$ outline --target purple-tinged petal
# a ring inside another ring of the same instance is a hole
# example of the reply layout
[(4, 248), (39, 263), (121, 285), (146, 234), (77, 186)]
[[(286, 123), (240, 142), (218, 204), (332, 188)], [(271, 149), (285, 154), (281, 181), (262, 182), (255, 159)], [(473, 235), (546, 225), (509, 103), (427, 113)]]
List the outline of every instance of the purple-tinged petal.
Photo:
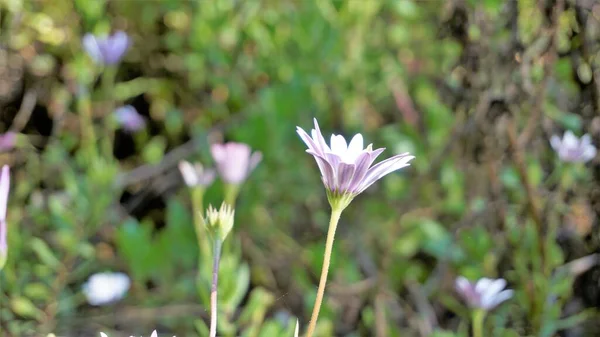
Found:
[(118, 31), (113, 35), (107, 38), (107, 47), (105, 57), (105, 64), (115, 64), (119, 62), (122, 58), (126, 52), (129, 46), (129, 38), (127, 34), (122, 31)]
[(391, 172), (410, 165), (407, 163), (415, 157), (408, 154), (409, 153), (404, 153), (390, 158), (383, 161), (370, 168), (361, 185), (358, 191), (362, 192), (378, 180)]
[(320, 153), (320, 149), (319, 147), (313, 140), (302, 128), (298, 127), (297, 128), (297, 132), (298, 134), (310, 150), (312, 150), (318, 153)]
[(353, 176), (354, 176), (356, 167), (354, 164), (348, 164), (343, 162), (338, 165), (338, 173), (336, 187), (336, 192), (344, 193), (348, 192), (348, 186), (351, 184)]
[(11, 150), (15, 147), (16, 143), (17, 135), (15, 132), (9, 131), (5, 133), (0, 135), (0, 152), (3, 152)]
[(328, 161), (320, 156), (316, 155), (315, 153), (311, 153), (314, 157), (320, 170), (322, 178), (326, 188), (330, 190), (334, 190), (335, 186), (336, 176), (334, 169)]
[(360, 154), (355, 163), (356, 167), (354, 175), (350, 184), (347, 188), (348, 191), (354, 194), (359, 193), (359, 187), (367, 173), (368, 173), (369, 167), (372, 163), (373, 160), (372, 157), (377, 155), (372, 152), (365, 151)]
[(325, 153), (326, 151), (330, 151), (329, 145), (328, 147), (326, 143), (326, 142), (321, 132), (317, 121), (315, 117), (314, 119), (314, 125), (315, 129), (313, 129), (313, 139), (317, 144), (319, 147), (320, 152)]
[(222, 144), (212, 144), (210, 149), (213, 159), (217, 162), (221, 162), (225, 160), (226, 153), (225, 152), (225, 146)]
[(257, 151), (257, 152), (252, 153), (252, 154), (249, 161), (249, 171), (248, 173), (252, 172), (258, 165), (261, 162), (262, 158), (262, 153)]
[(225, 144), (215, 144), (211, 145), (211, 152), (216, 164), (216, 168), (220, 176), (226, 183), (233, 184), (240, 184), (246, 179), (249, 174), (258, 164), (262, 158), (262, 154), (259, 152), (252, 154), (250, 148), (247, 144), (230, 142)]
[(595, 157), (597, 153), (597, 149), (592, 145), (588, 145), (585, 149), (582, 155), (584, 161), (586, 162), (591, 160)]
[(494, 296), (505, 288), (507, 284), (506, 280), (505, 280), (501, 278), (491, 282), (491, 283), (486, 290), (486, 293), (490, 293), (489, 294)]
[(555, 151), (560, 151), (562, 143), (562, 141), (557, 135), (553, 135), (550, 140), (550, 143), (552, 147)]
[(584, 134), (580, 139), (579, 146), (584, 147), (592, 144), (592, 140), (590, 135), (588, 134)]
[(137, 111), (132, 105), (128, 105), (117, 108), (114, 113), (115, 118), (120, 126), (127, 132), (135, 132), (140, 130), (144, 128), (146, 124), (145, 120)]
[(101, 51), (96, 37), (88, 32), (83, 38), (82, 43), (85, 50), (90, 57), (95, 61), (101, 63), (103, 60), (102, 52)]
[(499, 293), (494, 297), (491, 299), (489, 303), (485, 303), (487, 306), (483, 308), (489, 310), (490, 310), (494, 308), (503, 302), (509, 299), (513, 296), (514, 292), (515, 291), (508, 289), (510, 290), (505, 290)]
[(7, 209), (8, 199), (10, 187), (10, 169), (8, 165), (4, 165), (0, 174), (0, 220), (6, 220)]

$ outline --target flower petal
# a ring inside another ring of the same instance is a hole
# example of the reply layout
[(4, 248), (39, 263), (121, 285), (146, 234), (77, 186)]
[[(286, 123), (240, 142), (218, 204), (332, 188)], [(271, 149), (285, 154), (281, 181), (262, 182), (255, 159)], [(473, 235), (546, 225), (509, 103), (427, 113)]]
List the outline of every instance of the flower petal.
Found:
[(491, 294), (491, 295), (495, 295), (501, 291), (506, 287), (507, 281), (502, 278), (495, 280), (489, 285), (485, 292)]
[(390, 158), (383, 161), (370, 168), (365, 177), (359, 189), (359, 193), (363, 191), (374, 183), (381, 178), (391, 172), (399, 169), (406, 166), (409, 166), (408, 162), (415, 158), (407, 153), (404, 153)]
[(348, 149), (346, 141), (344, 137), (340, 135), (336, 135), (332, 134), (330, 143), (331, 149), (332, 152), (340, 156), (342, 156), (346, 153)]
[(0, 175), (0, 220), (6, 220), (7, 207), (10, 185), (10, 169), (8, 165), (3, 165)]
[(307, 150), (307, 152), (313, 155), (316, 161), (318, 166), (321, 173), (322, 178), (326, 188), (330, 190), (334, 189), (336, 178), (335, 172), (333, 168), (329, 162), (324, 158), (314, 152)]
[(252, 154), (249, 160), (249, 172), (253, 171), (261, 161), (262, 159), (262, 153), (258, 151), (257, 151), (253, 153)]
[(84, 48), (87, 53), (94, 61), (98, 62), (102, 62), (103, 58), (102, 53), (98, 44), (98, 42), (95, 36), (89, 33), (85, 34), (85, 35), (82, 40), (82, 44)]
[(348, 146), (348, 152), (355, 154), (356, 154), (357, 157), (359, 153), (363, 151), (363, 145), (364, 141), (363, 140), (363, 136), (359, 133), (353, 137)]
[(347, 188), (348, 191), (355, 194), (359, 193), (359, 188), (362, 182), (369, 170), (369, 168), (377, 154), (373, 152), (365, 151), (359, 155), (355, 162), (356, 167), (354, 175), (350, 184)]
[(514, 292), (514, 291), (509, 289), (501, 292), (492, 298), (490, 300), (483, 308), (487, 310), (490, 310), (494, 308), (503, 302), (509, 299), (513, 296)]
[(185, 183), (188, 187), (195, 186), (198, 182), (198, 175), (196, 170), (192, 164), (186, 161), (180, 161), (178, 165), (179, 170), (183, 178)]
[(584, 134), (580, 139), (579, 145), (582, 146), (586, 146), (592, 144), (592, 140), (590, 135), (588, 134)]
[(586, 162), (594, 158), (596, 158), (595, 157), (597, 153), (597, 149), (592, 145), (587, 145), (582, 155), (583, 157), (583, 161)]
[(298, 134), (310, 150), (312, 150), (318, 153), (320, 153), (320, 148), (315, 142), (302, 128), (298, 127), (297, 128), (297, 132)]
[(353, 176), (354, 176), (356, 167), (354, 164), (349, 164), (343, 162), (339, 164), (338, 169), (337, 175), (336, 190), (341, 193), (348, 192), (348, 186), (351, 184)]
[(577, 137), (570, 131), (566, 131), (563, 137), (562, 144), (562, 146), (568, 148), (572, 148), (577, 147), (579, 142)]
[(225, 145), (221, 144), (212, 144), (210, 149), (213, 159), (218, 163), (224, 161), (226, 158)]
[(486, 292), (486, 291), (493, 281), (492, 279), (483, 277), (485, 278), (483, 278), (479, 279), (475, 285), (475, 291), (478, 293), (482, 294)]
[(314, 120), (314, 128), (311, 133), (312, 133), (313, 137), (312, 137), (315, 142), (319, 147), (319, 150), (323, 153), (330, 150), (329, 146), (327, 145), (325, 140), (322, 134), (317, 121), (315, 117)]
[(560, 151), (562, 143), (562, 140), (557, 135), (553, 135), (550, 140), (550, 143), (552, 147), (555, 151)]

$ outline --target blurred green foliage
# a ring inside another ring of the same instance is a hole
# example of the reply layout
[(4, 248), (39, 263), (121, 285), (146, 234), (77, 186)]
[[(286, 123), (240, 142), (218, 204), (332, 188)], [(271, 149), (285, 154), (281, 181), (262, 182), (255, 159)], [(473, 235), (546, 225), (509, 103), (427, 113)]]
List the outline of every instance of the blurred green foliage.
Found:
[[(156, 329), (180, 336), (207, 335), (210, 260), (197, 245), (188, 193), (175, 166), (181, 158), (211, 164), (208, 144), (225, 140), (243, 141), (264, 154), (264, 160), (243, 187), (236, 208), (236, 223), (223, 256), (220, 280), (221, 336), (292, 336), (295, 316), (304, 328), (315, 298), (329, 208), (316, 166), (295, 133), (296, 125), (308, 129), (316, 116), (327, 134), (360, 132), (388, 155), (409, 151), (417, 157), (409, 168), (387, 177), (357, 198), (343, 214), (334, 251), (330, 279), (318, 328), (319, 336), (469, 336), (469, 310), (452, 289), (455, 277), (505, 277), (517, 295), (488, 316), (485, 336), (558, 336), (559, 330), (575, 336), (593, 336), (591, 321), (598, 303), (597, 263), (566, 263), (598, 252), (597, 218), (598, 164), (594, 160), (586, 166), (560, 163), (548, 143), (549, 136), (567, 129), (599, 139), (600, 6), (591, 1), (559, 0), (478, 1), (354, 0), (85, 1), (0, 0), (0, 74), (11, 74), (0, 78), (0, 125), (20, 133), (16, 149), (0, 154), (0, 162), (10, 164), (13, 172), (9, 211), (9, 258), (0, 275), (0, 328), (10, 337), (52, 332), (64, 336), (94, 335), (100, 331), (138, 335)], [(117, 29), (127, 31), (133, 43), (116, 73), (114, 85), (102, 86), (107, 69), (94, 64), (80, 46), (84, 33), (108, 33)], [(124, 270), (132, 279), (132, 289), (123, 301), (105, 308), (87, 305), (80, 287), (93, 272)], [(115, 105), (132, 104), (148, 121), (148, 129), (135, 134), (125, 133), (108, 120)], [(207, 191), (205, 204), (220, 205), (223, 188), (219, 182)], [(96, 136), (91, 138), (85, 122), (88, 113)]]

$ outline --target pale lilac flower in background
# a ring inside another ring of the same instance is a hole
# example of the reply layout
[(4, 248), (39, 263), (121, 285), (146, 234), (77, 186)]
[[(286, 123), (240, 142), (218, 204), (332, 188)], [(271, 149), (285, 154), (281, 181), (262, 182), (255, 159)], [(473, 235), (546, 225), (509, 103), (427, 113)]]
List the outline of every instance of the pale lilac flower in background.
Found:
[(111, 273), (107, 272), (105, 273), (98, 273), (91, 276), (83, 286), (83, 291), (89, 303), (96, 306), (109, 304), (117, 301), (124, 297), (130, 286), (130, 279), (125, 273)]
[(514, 292), (510, 289), (504, 290), (507, 284), (505, 280), (501, 278), (499, 279), (481, 278), (475, 283), (470, 282), (465, 277), (459, 276), (455, 282), (455, 287), (457, 291), (464, 299), (471, 308), (478, 309), (482, 309), (486, 311), (490, 311), (501, 303), (511, 298)]
[(365, 149), (362, 134), (355, 135), (348, 144), (342, 135), (331, 135), (330, 147), (328, 146), (320, 130), (317, 120), (314, 118), (314, 128), (310, 136), (301, 128), (297, 126), (297, 132), (308, 147), (307, 152), (314, 156), (320, 170), (323, 182), (328, 192), (329, 200), (340, 198), (348, 199), (344, 201), (345, 207), (354, 197), (362, 192), (382, 177), (392, 172), (407, 166), (414, 157), (407, 152), (402, 154), (396, 155), (371, 166), (379, 155), (383, 152), (385, 148), (373, 149), (370, 143)]
[(10, 185), (10, 169), (8, 165), (4, 165), (0, 174), (0, 269), (2, 269), (5, 263), (8, 252), (7, 233), (7, 225), (6, 218)]
[(85, 50), (92, 59), (98, 63), (108, 65), (113, 65), (117, 63), (121, 60), (128, 48), (130, 43), (128, 35), (122, 31), (116, 31), (113, 35), (107, 36), (97, 36), (89, 33), (85, 35), (82, 42)]
[(206, 188), (212, 184), (216, 176), (216, 172), (212, 169), (206, 169), (199, 163), (195, 163), (193, 164), (187, 161), (180, 161), (178, 167), (180, 171), (185, 183), (188, 187), (201, 186)]
[(569, 162), (588, 162), (596, 156), (597, 150), (595, 146), (592, 143), (590, 135), (586, 134), (579, 139), (570, 131), (566, 131), (564, 134), (562, 140), (558, 135), (553, 135), (550, 140), (551, 145), (562, 161)]
[(252, 153), (250, 148), (247, 144), (232, 142), (222, 144), (215, 144), (211, 145), (211, 152), (216, 164), (216, 168), (219, 175), (224, 182), (235, 185), (241, 184), (256, 167), (262, 159), (262, 154), (259, 152)]
[(114, 115), (117, 122), (123, 129), (129, 132), (135, 132), (140, 130), (145, 127), (146, 123), (143, 117), (137, 111), (134, 107), (130, 105), (126, 105), (118, 108), (114, 111)]
[(15, 147), (16, 143), (16, 133), (11, 131), (9, 131), (3, 134), (0, 134), (0, 152), (3, 152), (11, 150)]

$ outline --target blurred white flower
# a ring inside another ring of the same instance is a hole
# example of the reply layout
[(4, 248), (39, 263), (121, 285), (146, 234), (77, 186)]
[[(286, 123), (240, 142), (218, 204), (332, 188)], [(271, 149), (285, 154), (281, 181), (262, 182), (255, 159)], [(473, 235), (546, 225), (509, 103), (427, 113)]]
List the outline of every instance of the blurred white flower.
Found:
[(83, 291), (89, 303), (98, 306), (107, 304), (121, 300), (127, 292), (130, 286), (130, 279), (125, 273), (111, 273), (107, 272), (105, 273), (98, 273), (91, 276), (83, 286)]
[(216, 176), (215, 170), (211, 169), (207, 169), (203, 167), (200, 163), (195, 163), (193, 164), (187, 161), (180, 161), (178, 167), (183, 178), (185, 183), (188, 187), (201, 186), (205, 188), (212, 184)]
[(591, 138), (589, 134), (585, 134), (579, 139), (570, 131), (566, 131), (564, 134), (562, 140), (558, 135), (553, 135), (550, 140), (551, 145), (562, 161), (569, 162), (588, 162), (596, 156), (597, 151), (596, 147), (592, 144)]
[(456, 289), (471, 308), (476, 308), (490, 311), (501, 303), (511, 298), (514, 292), (510, 289), (504, 290), (507, 284), (505, 280), (501, 278), (499, 279), (481, 278), (475, 283), (470, 282), (464, 277), (461, 276), (456, 279), (455, 284)]

